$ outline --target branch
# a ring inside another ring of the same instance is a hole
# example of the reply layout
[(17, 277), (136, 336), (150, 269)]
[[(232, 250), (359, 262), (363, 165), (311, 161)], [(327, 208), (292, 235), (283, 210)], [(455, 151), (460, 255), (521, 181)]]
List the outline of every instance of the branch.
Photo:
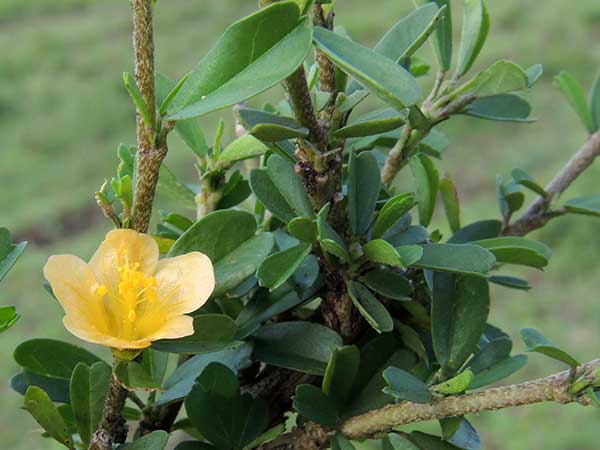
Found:
[(125, 419), (123, 418), (122, 413), (129, 392), (121, 385), (113, 373), (104, 407), (102, 420), (93, 436), (89, 446), (89, 450), (112, 450), (112, 443), (121, 443), (125, 442), (128, 432)]
[(563, 210), (547, 211), (551, 201), (561, 195), (594, 161), (600, 154), (600, 130), (591, 135), (585, 143), (571, 158), (558, 174), (554, 178), (546, 188), (547, 197), (538, 197), (529, 207), (524, 215), (512, 224), (506, 227), (503, 231), (503, 235), (521, 236), (525, 235), (532, 231), (542, 227), (551, 219), (562, 215), (567, 212)]
[[(555, 402), (563, 404), (577, 402), (583, 405), (589, 405), (591, 400), (570, 391), (573, 381), (573, 371), (568, 370), (544, 378), (519, 384), (490, 389), (463, 395), (438, 398), (429, 403), (404, 402), (387, 406), (346, 420), (339, 426), (338, 431), (350, 439), (359, 440), (378, 437), (400, 426), (425, 421), (461, 416), (474, 413), (545, 402)], [(295, 429), (290, 433), (283, 435), (271, 442), (262, 446), (259, 450), (292, 450), (323, 449), (329, 445), (328, 438), (331, 433), (313, 423), (309, 423), (304, 427)], [(576, 373), (581, 374), (582, 386), (586, 387), (598, 382), (596, 371), (600, 368), (600, 360), (593, 360), (577, 368)]]

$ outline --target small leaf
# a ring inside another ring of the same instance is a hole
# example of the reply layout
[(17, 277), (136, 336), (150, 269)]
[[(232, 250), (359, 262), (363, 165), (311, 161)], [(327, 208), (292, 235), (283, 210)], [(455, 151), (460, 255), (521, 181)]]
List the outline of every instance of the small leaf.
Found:
[(253, 192), (261, 203), (280, 220), (286, 223), (295, 218), (296, 214), (282, 194), (280, 193), (266, 170), (262, 169), (255, 169), (250, 174), (250, 185)]
[(495, 275), (487, 278), (492, 283), (511, 288), (526, 291), (532, 288), (528, 281), (520, 278), (509, 276)]
[(398, 110), (402, 110), (406, 106), (414, 105), (422, 97), (422, 89), (410, 73), (393, 61), (384, 56), (326, 29), (317, 27), (314, 31), (314, 39), (317, 47), (339, 67), (353, 77), (382, 100)]
[(335, 131), (333, 135), (338, 138), (345, 138), (369, 136), (378, 134), (397, 129), (406, 123), (406, 116), (391, 108), (376, 110), (362, 116), (355, 120), (350, 121), (346, 126)]
[(472, 242), (473, 244), (478, 245), (489, 250), (496, 258), (499, 263), (507, 263), (518, 264), (541, 269), (547, 265), (552, 255), (552, 251), (544, 244), (540, 242), (520, 237), (500, 237), (498, 238), (486, 239)]
[(418, 154), (410, 159), (410, 166), (416, 185), (416, 199), (418, 204), (420, 224), (425, 227), (429, 225), (434, 212), (439, 186), (439, 174), (433, 162), (425, 154)]
[(440, 190), (445, 209), (446, 215), (451, 231), (455, 233), (461, 228), (460, 221), (460, 205), (457, 191), (453, 181), (447, 176), (440, 181)]
[(300, 414), (310, 420), (327, 427), (334, 427), (339, 419), (335, 406), (331, 399), (316, 386), (306, 384), (302, 384), (297, 387), (293, 402), (293, 408)]
[(523, 206), (525, 197), (520, 188), (520, 185), (515, 182), (511, 182), (505, 185), (501, 176), (498, 176), (497, 181), (497, 195), (499, 208), (502, 215), (504, 217), (517, 211)]
[(134, 361), (125, 361), (119, 360), (114, 369), (114, 373), (120, 383), (130, 390), (158, 391), (162, 389), (159, 382), (157, 383), (143, 365)]
[(600, 130), (600, 73), (595, 82), (591, 92), (590, 99), (590, 109), (595, 131)]
[(423, 247), (418, 245), (402, 245), (395, 248), (398, 254), (406, 266), (414, 265), (423, 258)]
[(317, 239), (318, 233), (317, 226), (315, 220), (300, 217), (296, 217), (288, 223), (287, 228), (290, 235), (301, 241), (305, 242), (314, 243)]
[(331, 450), (356, 450), (356, 448), (344, 435), (340, 433), (336, 433), (331, 439)]
[(354, 305), (365, 319), (378, 333), (389, 332), (393, 330), (393, 320), (387, 309), (379, 301), (365, 286), (358, 282), (350, 280), (347, 284), (347, 289), (348, 293), (351, 298)]
[(388, 385), (382, 390), (387, 394), (393, 396), (396, 400), (403, 401), (411, 401), (419, 403), (428, 403), (432, 397), (427, 385), (413, 375), (396, 367), (389, 367), (383, 371), (383, 377)]
[(236, 112), (242, 123), (251, 135), (260, 140), (268, 142), (273, 142), (295, 138), (304, 138), (308, 136), (308, 130), (300, 126), (296, 120), (290, 117), (286, 117), (273, 114), (260, 110), (248, 108), (239, 108)]
[(510, 338), (506, 337), (499, 337), (482, 346), (480, 349), (469, 362), (468, 366), (472, 371), (476, 375), (486, 370), (509, 357), (512, 349), (512, 342)]
[(515, 63), (505, 60), (500, 60), (483, 71), (478, 73), (475, 77), (456, 90), (451, 94), (453, 97), (470, 93), (478, 97), (486, 97), (501, 94), (525, 90), (528, 88), (528, 80), (527, 75), (523, 69)]
[(416, 203), (414, 196), (410, 193), (404, 193), (395, 196), (388, 200), (379, 213), (372, 232), (372, 238), (377, 239), (382, 237), (400, 221), (405, 215)]
[(145, 435), (135, 440), (131, 443), (127, 445), (127, 450), (162, 450), (166, 447), (169, 435), (168, 433), (162, 430), (158, 430)]
[(364, 257), (368, 260), (377, 263), (405, 269), (407, 265), (392, 245), (383, 239), (377, 239), (369, 242), (363, 247)]
[(149, 108), (146, 104), (140, 92), (136, 82), (130, 73), (124, 71), (123, 76), (123, 83), (126, 90), (127, 90), (135, 105), (138, 113), (143, 120), (145, 124), (148, 128), (153, 130), (155, 127), (155, 125), (152, 121), (150, 114)]
[(479, 54), (486, 40), (489, 30), (489, 15), (484, 0), (464, 0), (464, 15), (461, 42), (458, 59), (457, 76), (463, 76), (471, 68)]
[(467, 390), (472, 381), (474, 377), (474, 372), (470, 369), (466, 369), (466, 370), (446, 381), (435, 386), (435, 389), (439, 392), (446, 395), (454, 395), (461, 394)]
[(350, 259), (347, 248), (344, 242), (337, 232), (331, 227), (327, 221), (328, 213), (331, 205), (328, 203), (321, 209), (317, 215), (318, 240), (325, 251), (339, 258), (344, 262), (348, 262)]
[(331, 399), (332, 399), (339, 408), (343, 407), (349, 399), (355, 379), (359, 369), (360, 361), (360, 353), (357, 347), (353, 345), (335, 349), (328, 363), (322, 383), (322, 391)]
[(451, 5), (450, 0), (419, 0), (419, 4), (436, 3), (440, 8), (446, 6), (442, 21), (438, 26), (435, 32), (435, 40), (433, 45), (438, 62), (442, 70), (447, 71), (450, 69), (452, 60), (453, 40)]
[[(284, 79), (301, 65), (309, 51), (312, 37), (312, 31), (307, 20), (301, 20), (299, 8), (292, 2), (283, 2), (270, 5), (232, 24), (219, 39), (215, 45), (196, 67), (169, 106), (167, 120), (181, 120), (199, 116), (235, 104), (260, 93)], [(230, 48), (235, 48), (236, 52), (231, 52)]]
[(531, 328), (526, 328), (521, 331), (522, 338), (527, 347), (527, 351), (540, 353), (562, 362), (573, 368), (579, 367), (580, 363), (570, 355), (556, 346), (545, 338), (539, 331)]
[(267, 171), (273, 183), (297, 216), (309, 218), (313, 218), (314, 214), (312, 206), (301, 181), (295, 172), (293, 166), (288, 163), (284, 158), (278, 155), (272, 155), (267, 162)]
[(533, 179), (528, 173), (521, 169), (514, 169), (511, 174), (516, 183), (523, 185), (532, 191), (545, 198), (548, 195), (544, 188), (533, 180)]
[(561, 71), (554, 79), (555, 84), (563, 93), (579, 117), (588, 132), (593, 133), (596, 128), (584, 91), (581, 85), (569, 72)]
[(435, 128), (429, 131), (429, 133), (420, 143), (419, 147), (422, 152), (428, 155), (439, 159), (442, 157), (442, 153), (446, 150), (450, 143), (449, 138), (443, 133)]
[(380, 190), (381, 185), (379, 167), (376, 159), (372, 152), (361, 152), (358, 156), (353, 152), (350, 153), (348, 168), (348, 205), (347, 210), (349, 223), (352, 230), (355, 234), (364, 234), (368, 229), (372, 220)]
[(490, 305), (489, 287), (487, 280), (478, 277), (449, 274), (435, 272), (433, 279), (433, 297), (431, 314), (433, 345), (435, 354), (439, 363), (450, 376), (456, 372), (476, 349), (487, 322)]
[(481, 277), (491, 270), (495, 266), (496, 260), (493, 254), (489, 251), (477, 245), (465, 244), (428, 244), (423, 246), (423, 254), (420, 260), (413, 264), (414, 266), (438, 271), (459, 273), (473, 275)]
[(410, 300), (410, 296), (413, 291), (413, 287), (410, 281), (399, 273), (389, 270), (374, 270), (367, 272), (362, 278), (361, 276), (360, 281), (376, 292), (384, 297), (396, 300)]
[(22, 242), (18, 244), (13, 244), (8, 229), (0, 226), (0, 282), (4, 278), (23, 252), (28, 242)]
[(254, 346), (253, 358), (260, 361), (276, 366), (316, 375), (323, 375), (334, 350), (342, 345), (342, 339), (336, 332), (322, 325), (306, 322), (279, 322), (263, 326), (251, 336)]
[(497, 220), (484, 220), (482, 221), (474, 222), (460, 229), (449, 239), (448, 243), (459, 244), (463, 244), (478, 240), (499, 237), (502, 227), (502, 223)]
[(542, 64), (535, 64), (526, 71), (528, 79), (528, 88), (532, 88), (540, 78), (543, 75), (544, 69)]
[(413, 431), (405, 437), (420, 450), (455, 450), (458, 448), (452, 444), (443, 440), (439, 437), (417, 431)]
[(272, 290), (276, 289), (288, 280), (306, 259), (312, 250), (312, 244), (301, 244), (271, 255), (264, 260), (258, 268), (256, 276), (261, 286), (269, 288)]
[(467, 450), (481, 450), (483, 449), (480, 435), (475, 428), (471, 425), (469, 421), (463, 418), (460, 422), (459, 428), (447, 441), (460, 449)]
[(0, 307), (0, 333), (4, 332), (15, 324), (19, 319), (22, 316), (16, 312), (16, 308), (13, 306), (7, 306), (3, 307)]
[(53, 402), (64, 403), (70, 403), (70, 394), (69, 381), (64, 379), (46, 377), (26, 372), (20, 372), (12, 377), (10, 381), (10, 385), (13, 390), (23, 396), (30, 386), (37, 386), (47, 393)]
[(531, 105), (525, 100), (519, 96), (512, 94), (499, 94), (477, 99), (468, 106), (465, 112), (466, 115), (490, 120), (508, 122), (531, 122), (534, 120), (530, 118), (531, 112)]
[(195, 199), (195, 193), (179, 180), (175, 174), (171, 171), (167, 165), (162, 164), (160, 168), (160, 172), (157, 188), (158, 192), (177, 204), (189, 210), (195, 210), (197, 207)]
[(219, 156), (219, 161), (225, 163), (232, 163), (246, 159), (253, 158), (264, 154), (269, 148), (255, 137), (249, 134), (245, 134), (232, 142), (223, 150)]
[(54, 439), (69, 449), (75, 449), (71, 435), (65, 422), (59, 411), (45, 392), (41, 389), (35, 386), (30, 386), (27, 390), (24, 397), (24, 407), (49, 435)]
[(496, 364), (495, 365), (476, 374), (468, 389), (474, 390), (497, 382), (513, 374), (526, 365), (528, 359), (526, 355), (517, 355), (505, 359)]
[(587, 215), (596, 216), (600, 216), (600, 195), (594, 195), (592, 196), (582, 197), (569, 200), (565, 204), (565, 208), (571, 213)]

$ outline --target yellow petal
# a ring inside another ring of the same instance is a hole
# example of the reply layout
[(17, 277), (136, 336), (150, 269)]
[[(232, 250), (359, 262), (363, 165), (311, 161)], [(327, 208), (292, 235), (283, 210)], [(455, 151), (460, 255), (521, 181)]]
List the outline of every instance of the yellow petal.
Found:
[(173, 339), (180, 338), (192, 335), (194, 333), (193, 322), (193, 318), (189, 316), (179, 316), (169, 320), (159, 329), (155, 333), (148, 338), (152, 341), (163, 339)]
[(86, 317), (95, 312), (93, 307), (95, 298), (94, 289), (97, 284), (96, 278), (86, 263), (78, 257), (71, 255), (56, 255), (49, 258), (44, 268), (44, 276), (50, 284), (55, 296), (67, 314), (71, 314), (75, 317)]
[(99, 283), (105, 285), (113, 295), (117, 292), (120, 279), (118, 268), (127, 263), (131, 265), (138, 263), (138, 270), (149, 276), (153, 275), (157, 266), (159, 254), (157, 243), (149, 236), (127, 229), (117, 229), (108, 232), (104, 240), (90, 260), (89, 265)]
[(63, 319), (63, 323), (66, 329), (74, 335), (83, 340), (92, 343), (118, 349), (139, 349), (149, 347), (152, 342), (148, 339), (128, 340), (109, 335), (99, 331), (94, 328), (94, 325), (88, 322), (82, 321), (77, 318), (67, 314)]
[(214, 289), (215, 282), (213, 266), (209, 258), (204, 254), (197, 252), (193, 252), (177, 257), (164, 259), (159, 262), (155, 277), (158, 285), (157, 292), (157, 308), (164, 310), (170, 318), (195, 311), (207, 301)]

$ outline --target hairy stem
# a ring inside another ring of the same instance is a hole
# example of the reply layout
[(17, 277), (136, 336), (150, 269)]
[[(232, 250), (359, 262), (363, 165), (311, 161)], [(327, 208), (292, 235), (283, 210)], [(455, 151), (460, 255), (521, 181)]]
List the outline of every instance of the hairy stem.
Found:
[(543, 227), (549, 220), (562, 215), (567, 212), (563, 210), (548, 211), (551, 202), (563, 193), (594, 161), (600, 154), (600, 131), (595, 132), (597, 133), (592, 134), (581, 148), (575, 152), (567, 163), (554, 178), (546, 188), (547, 196), (545, 197), (540, 196), (530, 205), (524, 215), (503, 230), (503, 235), (521, 236), (525, 235), (534, 230)]
[(89, 450), (112, 450), (112, 443), (121, 443), (125, 442), (127, 435), (127, 429), (126, 422), (122, 415), (122, 411), (124, 407), (129, 392), (121, 385), (113, 374), (104, 407), (103, 416), (98, 428), (95, 432), (89, 446)]

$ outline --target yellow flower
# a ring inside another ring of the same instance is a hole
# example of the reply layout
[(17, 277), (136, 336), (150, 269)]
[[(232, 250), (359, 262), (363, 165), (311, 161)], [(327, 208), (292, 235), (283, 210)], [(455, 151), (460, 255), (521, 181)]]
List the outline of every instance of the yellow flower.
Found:
[(130, 230), (120, 229), (110, 231), (88, 264), (74, 255), (59, 255), (50, 257), (44, 269), (44, 274), (66, 314), (63, 320), (65, 327), (74, 335), (86, 341), (118, 349), (139, 349), (148, 347), (155, 340), (185, 337), (194, 333), (192, 317), (185, 315), (198, 309), (206, 302), (213, 290), (215, 281), (212, 263), (206, 255), (198, 252), (160, 260), (157, 244), (150, 236)]

